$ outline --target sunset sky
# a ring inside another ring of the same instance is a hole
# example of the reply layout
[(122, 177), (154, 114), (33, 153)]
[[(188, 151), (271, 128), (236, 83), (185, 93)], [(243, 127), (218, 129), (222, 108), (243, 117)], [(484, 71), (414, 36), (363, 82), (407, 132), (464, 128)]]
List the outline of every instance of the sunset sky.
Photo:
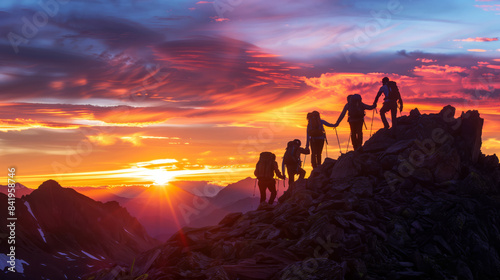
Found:
[[(447, 103), (455, 106), (459, 112), (477, 108), (485, 120), (482, 151), (486, 154), (500, 153), (500, 0), (386, 1), (311, 0), (307, 1), (266, 0), (158, 1), (9, 0), (0, 2), (0, 156), (6, 179), (7, 167), (15, 167), (18, 181), (33, 189), (49, 178), (57, 180), (64, 186), (88, 186), (165, 183), (172, 180), (203, 180), (221, 183), (233, 182), (252, 175), (260, 151), (271, 151), (277, 153), (280, 163), (287, 141), (299, 138), (305, 143), (306, 113), (317, 109), (328, 122), (335, 122), (349, 94), (360, 93), (366, 103), (372, 104), (383, 76), (398, 81), (405, 104), (404, 115), (417, 106), (422, 113), (438, 112)], [(328, 156), (336, 158), (339, 152), (334, 131), (328, 128)], [(345, 119), (338, 129), (344, 152), (347, 145), (349, 127)], [(377, 115), (374, 122), (374, 131), (383, 126)], [(370, 127), (372, 112), (367, 110), (366, 122)]]

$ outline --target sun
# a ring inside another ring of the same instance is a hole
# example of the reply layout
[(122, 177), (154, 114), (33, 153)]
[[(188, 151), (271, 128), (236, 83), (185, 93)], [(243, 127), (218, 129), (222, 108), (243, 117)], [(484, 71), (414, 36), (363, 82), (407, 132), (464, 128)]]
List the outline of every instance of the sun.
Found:
[(162, 169), (154, 169), (148, 171), (150, 180), (154, 182), (155, 185), (167, 185), (173, 178), (172, 173), (166, 170)]

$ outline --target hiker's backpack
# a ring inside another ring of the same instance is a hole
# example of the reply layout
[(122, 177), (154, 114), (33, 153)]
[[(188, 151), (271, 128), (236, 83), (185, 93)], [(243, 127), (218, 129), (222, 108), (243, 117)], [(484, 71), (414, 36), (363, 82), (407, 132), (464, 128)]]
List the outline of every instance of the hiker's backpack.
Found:
[(365, 115), (365, 110), (363, 105), (361, 96), (358, 94), (354, 94), (349, 98), (348, 107), (348, 115), (350, 118), (359, 119), (363, 118)]
[(321, 122), (321, 120), (319, 112), (315, 111), (313, 111), (310, 115), (308, 127), (308, 132), (309, 136), (313, 137), (317, 137), (324, 136), (325, 134), (323, 126)]
[(390, 81), (387, 83), (388, 91), (389, 89), (389, 94), (387, 97), (388, 100), (393, 100), (395, 101), (400, 99), (401, 97), (399, 89), (395, 81)]
[(276, 158), (275, 154), (274, 154), (270, 152), (262, 152), (260, 155), (259, 161), (257, 162), (255, 172), (254, 170), (254, 174), (258, 179), (265, 178), (274, 178), (274, 165)]
[(299, 148), (300, 148), (298, 143), (295, 141), (289, 141), (287, 145), (287, 147), (285, 153), (283, 157), (283, 163), (285, 163), (287, 165), (292, 165), (297, 164), (299, 160), (297, 159), (296, 155)]

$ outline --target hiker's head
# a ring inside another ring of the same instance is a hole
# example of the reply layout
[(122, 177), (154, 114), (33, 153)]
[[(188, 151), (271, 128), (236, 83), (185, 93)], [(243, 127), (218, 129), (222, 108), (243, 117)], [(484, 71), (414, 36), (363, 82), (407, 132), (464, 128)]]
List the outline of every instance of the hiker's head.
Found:
[(382, 80), (382, 82), (384, 85), (388, 83), (389, 82), (389, 78), (388, 77), (384, 77)]
[(300, 148), (301, 144), (301, 141), (299, 139), (295, 139), (293, 140)]
[(348, 95), (347, 98), (347, 102), (349, 103), (353, 95)]
[(307, 115), (307, 120), (309, 120), (311, 118), (312, 114), (312, 113), (309, 112)]

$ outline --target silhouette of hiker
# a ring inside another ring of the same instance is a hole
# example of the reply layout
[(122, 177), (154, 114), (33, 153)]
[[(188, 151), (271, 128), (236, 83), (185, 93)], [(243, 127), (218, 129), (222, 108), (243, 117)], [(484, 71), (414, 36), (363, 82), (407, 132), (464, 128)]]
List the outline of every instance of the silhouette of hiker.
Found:
[(268, 188), (271, 193), (269, 204), (272, 205), (277, 194), (276, 186), (276, 182), (274, 178), (274, 173), (280, 178), (284, 180), (285, 178), (281, 173), (278, 167), (278, 163), (276, 161), (276, 157), (274, 153), (268, 152), (261, 152), (260, 157), (255, 169), (254, 174), (258, 180), (258, 184), (260, 192), (260, 203), (265, 202), (266, 198), (266, 191)]
[(301, 161), (300, 154), (310, 154), (309, 149), (301, 148), (301, 142), (299, 139), (295, 139), (295, 140), (288, 142), (286, 150), (284, 156), (283, 155), (282, 168), (283, 174), (285, 174), (285, 166), (288, 174), (289, 190), (292, 190), (292, 186), (295, 181), (295, 175), (297, 174), (299, 175), (298, 179), (302, 179), (306, 176), (306, 172), (301, 166)]
[(403, 102), (398, 88), (396, 82), (390, 81), (388, 77), (384, 77), (382, 80), (383, 86), (379, 90), (374, 101), (374, 105), (376, 105), (381, 94), (384, 93), (385, 96), (383, 105), (380, 111), (381, 118), (385, 129), (389, 129), (389, 125), (385, 116), (385, 112), (391, 111), (391, 117), (393, 129), (393, 132), (395, 132), (395, 128), (397, 125), (396, 116), (397, 118), (397, 107), (398, 107), (397, 103), (399, 102), (400, 112), (402, 112), (403, 108)]
[(313, 169), (321, 164), (321, 155), (324, 145), (326, 139), (326, 135), (323, 124), (329, 127), (333, 127), (333, 124), (331, 124), (326, 121), (321, 119), (320, 112), (314, 111), (307, 114), (308, 123), (307, 130), (307, 140), (305, 149), (309, 149), (309, 145), (311, 145), (311, 162)]
[(363, 133), (362, 131), (364, 122), (365, 110), (371, 110), (376, 108), (376, 103), (370, 106), (362, 102), (362, 98), (359, 94), (356, 94), (347, 96), (347, 103), (344, 107), (337, 121), (334, 125), (334, 127), (337, 127), (343, 119), (347, 111), (348, 113), (348, 121), (350, 126), (352, 143), (354, 150), (358, 150), (362, 146), (363, 140)]

